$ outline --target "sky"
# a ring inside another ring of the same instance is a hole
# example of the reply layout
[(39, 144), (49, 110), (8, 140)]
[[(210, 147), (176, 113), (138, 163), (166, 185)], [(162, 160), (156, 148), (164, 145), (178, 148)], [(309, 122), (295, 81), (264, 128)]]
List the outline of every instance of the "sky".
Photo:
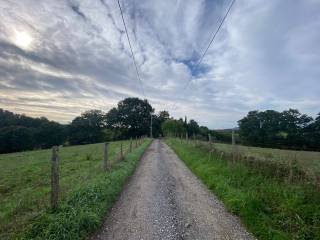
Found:
[(236, 126), (238, 120), (245, 116), (248, 111), (272, 109), (280, 111), (290, 108), (295, 108), (314, 117), (320, 110), (320, 0), (237, 0), (222, 27), (200, 65), (195, 67), (228, 8), (231, 0), (120, 0), (133, 50), (141, 77), (142, 85), (138, 82), (117, 1), (113, 0), (0, 0), (0, 108), (33, 116), (43, 116), (66, 124), (76, 116), (89, 109), (99, 109), (106, 112), (126, 97), (146, 98), (157, 111), (167, 110), (176, 118), (187, 116), (213, 129), (229, 128)]

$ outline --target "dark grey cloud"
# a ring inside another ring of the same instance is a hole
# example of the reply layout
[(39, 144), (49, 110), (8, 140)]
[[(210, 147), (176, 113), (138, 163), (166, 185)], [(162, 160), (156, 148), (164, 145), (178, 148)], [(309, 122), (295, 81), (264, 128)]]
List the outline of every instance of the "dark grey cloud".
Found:
[(80, 11), (79, 6), (78, 4), (73, 4), (75, 3), (70, 2), (70, 6), (73, 12), (77, 14), (79, 16), (84, 20), (87, 21), (87, 18), (84, 13)]

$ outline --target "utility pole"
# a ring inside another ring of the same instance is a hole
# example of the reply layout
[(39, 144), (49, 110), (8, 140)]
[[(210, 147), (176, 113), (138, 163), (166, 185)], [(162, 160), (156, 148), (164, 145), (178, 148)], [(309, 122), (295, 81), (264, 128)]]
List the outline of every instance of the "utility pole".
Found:
[(153, 138), (152, 129), (152, 113), (150, 113), (150, 124), (151, 122), (150, 127), (150, 138)]

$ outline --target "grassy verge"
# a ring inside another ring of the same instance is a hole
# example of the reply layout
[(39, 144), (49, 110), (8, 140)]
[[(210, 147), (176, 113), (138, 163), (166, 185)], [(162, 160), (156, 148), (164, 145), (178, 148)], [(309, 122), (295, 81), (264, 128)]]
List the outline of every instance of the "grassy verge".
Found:
[(298, 183), (288, 184), (277, 178), (253, 170), (248, 166), (240, 162), (231, 163), (216, 156), (209, 160), (207, 149), (200, 146), (193, 146), (175, 139), (169, 139), (165, 141), (174, 149), (177, 154), (186, 164), (225, 204), (229, 211), (241, 217), (242, 221), (253, 234), (259, 239), (320, 239), (320, 193), (312, 185), (300, 184)]
[[(120, 192), (124, 183), (129, 175), (133, 172), (138, 161), (151, 140), (147, 140), (140, 146), (127, 155), (123, 161), (115, 163), (120, 149), (120, 142), (111, 142), (109, 157), (113, 167), (109, 172), (103, 172), (102, 167), (103, 144), (95, 144), (63, 148), (60, 153), (61, 161), (61, 180), (62, 200), (58, 209), (53, 212), (49, 209), (50, 177), (50, 150), (34, 151), (19, 153), (0, 155), (1, 174), (0, 179), (1, 208), (0, 221), (0, 239), (79, 239), (83, 238), (100, 224), (106, 211), (112, 204)], [(129, 142), (123, 140), (124, 149), (128, 148)]]

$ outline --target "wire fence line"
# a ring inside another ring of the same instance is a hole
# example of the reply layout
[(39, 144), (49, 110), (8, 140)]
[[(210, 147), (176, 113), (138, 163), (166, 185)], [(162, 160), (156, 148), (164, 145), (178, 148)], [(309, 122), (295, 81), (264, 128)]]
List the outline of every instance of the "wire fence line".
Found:
[(305, 183), (315, 185), (320, 191), (320, 174), (316, 170), (310, 171), (304, 169), (298, 161), (297, 154), (295, 153), (288, 154), (286, 158), (281, 161), (264, 158), (254, 155), (250, 152), (247, 151), (234, 140), (229, 144), (228, 148), (221, 148), (209, 135), (209, 141), (200, 140), (195, 138), (191, 138), (186, 135), (186, 137), (177, 138), (181, 144), (186, 144), (202, 149), (207, 152), (207, 156), (209, 161), (215, 160), (226, 161), (233, 166), (240, 164), (247, 166), (250, 169), (264, 175), (271, 177), (275, 177), (289, 183)]
[[(101, 161), (100, 168), (99, 166), (100, 171), (107, 171), (111, 170), (113, 166), (117, 163), (121, 161), (130, 153), (144, 143), (146, 137), (142, 137), (138, 138), (132, 139), (125, 141), (120, 141), (120, 144), (118, 148), (110, 148), (110, 142), (105, 142), (103, 145), (103, 150), (101, 154), (102, 156), (100, 160)], [(61, 176), (61, 162), (63, 162), (63, 158), (61, 156), (62, 150), (63, 152), (63, 147), (59, 146), (52, 147), (51, 162), (51, 178), (50, 201), (50, 205), (52, 209), (56, 209), (58, 207), (60, 198), (64, 192), (63, 185), (61, 185), (61, 178), (67, 175)], [(85, 158), (90, 161), (92, 157), (91, 153), (86, 153)], [(96, 166), (90, 166), (94, 168)]]

